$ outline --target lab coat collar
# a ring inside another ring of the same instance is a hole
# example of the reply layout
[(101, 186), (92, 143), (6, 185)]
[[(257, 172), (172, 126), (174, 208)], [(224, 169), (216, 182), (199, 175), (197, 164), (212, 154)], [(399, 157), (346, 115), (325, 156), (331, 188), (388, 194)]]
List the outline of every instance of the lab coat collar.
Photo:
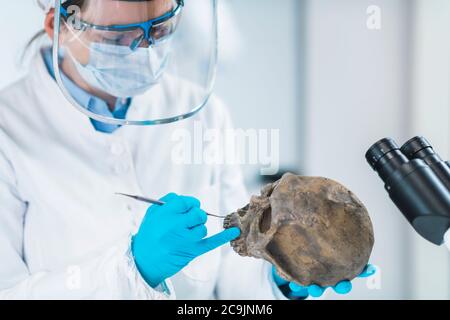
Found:
[(39, 112), (42, 112), (50, 125), (67, 130), (71, 129), (76, 133), (90, 139), (100, 139), (111, 140), (116, 136), (121, 134), (124, 128), (122, 127), (117, 130), (112, 134), (96, 131), (91, 122), (90, 118), (78, 111), (64, 96), (56, 82), (49, 73), (43, 57), (40, 51), (34, 56), (29, 74), (29, 78), (30, 84), (33, 90), (39, 90), (38, 97), (47, 97), (48, 101), (41, 102)]
[[(115, 109), (113, 112), (110, 111), (107, 102), (89, 93), (81, 88), (76, 84), (61, 71), (61, 78), (68, 91), (77, 102), (83, 107), (92, 112), (110, 117), (115, 117), (124, 119), (131, 103), (131, 98), (125, 99), (117, 99)], [(55, 72), (52, 59), (53, 59), (52, 51), (51, 47), (46, 47), (40, 50), (49, 73), (55, 80)], [(108, 124), (91, 119), (91, 121), (96, 130), (107, 133), (111, 133), (117, 130), (121, 126)]]
[[(93, 127), (89, 117), (85, 115), (74, 107), (64, 96), (56, 82), (51, 76), (48, 71), (43, 58), (39, 51), (33, 59), (32, 64), (33, 68), (29, 77), (31, 88), (36, 93), (36, 97), (41, 100), (45, 96), (49, 101), (42, 101), (39, 107), (44, 110), (39, 110), (47, 120), (58, 130), (71, 130), (87, 139), (103, 139), (107, 141), (131, 136), (135, 136), (136, 131), (141, 129), (141, 127), (129, 126), (122, 126), (111, 134), (97, 131)], [(154, 119), (160, 117), (158, 106), (162, 104), (166, 106), (166, 114), (179, 114), (186, 110), (179, 109), (187, 103), (177, 103), (177, 99), (184, 99), (190, 104), (196, 95), (203, 93), (199, 89), (194, 86), (179, 79), (174, 79), (170, 74), (164, 74), (160, 83), (152, 88), (143, 95), (132, 99), (127, 114), (127, 118), (132, 119)], [(185, 124), (187, 120), (183, 120), (166, 126), (172, 127)]]

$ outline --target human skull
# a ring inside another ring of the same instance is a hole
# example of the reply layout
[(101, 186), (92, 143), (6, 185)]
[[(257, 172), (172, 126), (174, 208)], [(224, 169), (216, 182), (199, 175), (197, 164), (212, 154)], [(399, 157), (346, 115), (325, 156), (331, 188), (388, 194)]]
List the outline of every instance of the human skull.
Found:
[(224, 228), (237, 227), (241, 229), (241, 236), (230, 244), (239, 255), (265, 259), (276, 267), (277, 271), (284, 279), (306, 286), (316, 284), (324, 287), (333, 286), (344, 280), (351, 280), (359, 275), (367, 264), (374, 244), (373, 228), (367, 210), (354, 194), (337, 182), (325, 178), (307, 177), (285, 174), (280, 181), (264, 186), (260, 196), (253, 196), (249, 205), (228, 216), (224, 223)]

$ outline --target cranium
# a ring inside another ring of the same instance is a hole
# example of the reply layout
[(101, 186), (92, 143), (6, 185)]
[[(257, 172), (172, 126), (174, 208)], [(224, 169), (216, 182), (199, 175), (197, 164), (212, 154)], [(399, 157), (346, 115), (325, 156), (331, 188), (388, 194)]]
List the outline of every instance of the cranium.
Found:
[(260, 196), (253, 196), (249, 205), (228, 216), (225, 220), (224, 228), (237, 227), (241, 228), (241, 236), (231, 243), (234, 249), (240, 255), (264, 259), (273, 264), (281, 276), (287, 280), (306, 286), (315, 284), (326, 287), (335, 285), (342, 280), (351, 280), (360, 274), (368, 262), (374, 243), (373, 229), (367, 210), (354, 194), (337, 182), (325, 178), (303, 177), (287, 173), (282, 179), (263, 188)]

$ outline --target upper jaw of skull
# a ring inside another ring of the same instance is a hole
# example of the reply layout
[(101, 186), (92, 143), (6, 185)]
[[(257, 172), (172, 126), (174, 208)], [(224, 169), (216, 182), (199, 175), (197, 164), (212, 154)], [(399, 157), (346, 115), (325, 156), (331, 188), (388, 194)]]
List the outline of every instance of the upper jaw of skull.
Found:
[(238, 227), (241, 231), (241, 236), (232, 242), (231, 243), (236, 252), (243, 256), (249, 256), (257, 258), (266, 258), (265, 248), (271, 240), (274, 227), (272, 224), (272, 216), (270, 200), (270, 195), (273, 189), (274, 188), (265, 188), (260, 196), (253, 196), (249, 204), (245, 207), (232, 214), (227, 217), (224, 224), (225, 228)]

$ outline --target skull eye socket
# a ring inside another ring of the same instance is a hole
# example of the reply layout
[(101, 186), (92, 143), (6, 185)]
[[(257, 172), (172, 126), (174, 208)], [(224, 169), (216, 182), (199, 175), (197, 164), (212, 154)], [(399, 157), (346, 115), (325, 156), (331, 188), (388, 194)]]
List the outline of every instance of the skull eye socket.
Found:
[(272, 217), (272, 211), (271, 207), (267, 207), (269, 208), (265, 209), (261, 217), (261, 219), (259, 223), (259, 228), (261, 233), (265, 233), (270, 229)]

